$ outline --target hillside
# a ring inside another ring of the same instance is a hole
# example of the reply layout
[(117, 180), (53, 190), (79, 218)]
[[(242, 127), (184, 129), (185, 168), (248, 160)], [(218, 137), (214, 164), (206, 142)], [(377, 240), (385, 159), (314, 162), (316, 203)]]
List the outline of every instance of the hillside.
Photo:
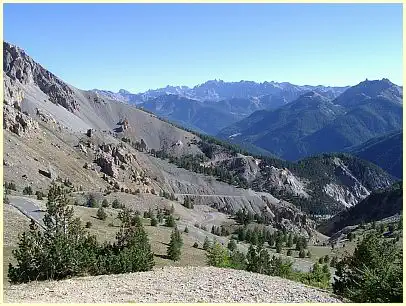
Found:
[(325, 292), (281, 278), (268, 276), (242, 271), (209, 267), (204, 268), (200, 267), (170, 268), (169, 267), (148, 272), (135, 273), (94, 277), (84, 277), (71, 280), (66, 280), (55, 282), (42, 282), (13, 286), (5, 293), (5, 301), (10, 303), (27, 302), (39, 303), (43, 302), (72, 303), (143, 303), (175, 302), (192, 303), (202, 302), (207, 303), (218, 303), (237, 302), (241, 303), (260, 302), (267, 303), (271, 301), (275, 303), (294, 302), (336, 303), (341, 301)]
[[(35, 188), (46, 188), (52, 179), (70, 179), (74, 186), (96, 190), (127, 190), (130, 194), (138, 190), (146, 192), (163, 190), (167, 192), (179, 194), (179, 199), (183, 200), (182, 194), (193, 195), (199, 201), (225, 211), (232, 213), (244, 207), (254, 212), (259, 212), (264, 208), (272, 210), (278, 207), (279, 199), (275, 198), (276, 194), (260, 193), (264, 191), (272, 192), (282, 186), (288, 187), (290, 183), (281, 176), (277, 175), (264, 186), (256, 188), (257, 192), (250, 190), (238, 188), (231, 181), (220, 178), (223, 182), (216, 180), (217, 175), (198, 174), (188, 166), (184, 169), (179, 169), (175, 164), (167, 162), (175, 157), (185, 161), (193, 155), (202, 158), (205, 166), (221, 164), (213, 170), (223, 172), (221, 163), (232, 163), (236, 153), (223, 145), (217, 145), (216, 153), (210, 155), (207, 150), (211, 148), (212, 144), (198, 136), (177, 127), (131, 105), (102, 97), (93, 91), (83, 91), (68, 85), (34, 61), (23, 50), (4, 42), (5, 61), (4, 72), (6, 93), (4, 108), (5, 122), (4, 126), (5, 150), (4, 172), (6, 181), (14, 181), (20, 186), (31, 184)], [(147, 152), (165, 152), (167, 159), (163, 162)], [(303, 173), (295, 175), (294, 180), (308, 184), (309, 178), (303, 177)], [(283, 171), (284, 163), (275, 165), (275, 173)], [(367, 191), (355, 197), (358, 202), (370, 189), (364, 186)], [(50, 172), (50, 177), (45, 177), (41, 171)], [(232, 173), (236, 171), (232, 166), (228, 171)], [(386, 177), (382, 185), (390, 183)], [(325, 98), (320, 98), (321, 103), (327, 103)], [(343, 205), (354, 205), (354, 200)], [(292, 209), (299, 213), (295, 207), (289, 204)], [(211, 195), (210, 199), (203, 195)], [(89, 129), (94, 129), (87, 135)]]
[(223, 108), (216, 105), (211, 106), (199, 101), (189, 99), (175, 95), (163, 95), (139, 104), (139, 107), (147, 110), (159, 116), (170, 120), (179, 124), (184, 127), (197, 131), (210, 134), (215, 134), (223, 128), (241, 119), (242, 117)]
[(5, 149), (4, 167), (5, 181), (15, 183), (20, 193), (28, 184), (35, 190), (46, 190), (52, 180), (69, 180), (75, 189), (82, 189), (88, 192), (100, 191), (107, 192), (121, 191), (129, 194), (166, 192), (175, 194), (179, 201), (183, 201), (185, 195), (195, 198), (196, 203), (205, 204), (232, 214), (244, 207), (254, 213), (266, 210), (273, 214), (289, 211), (287, 222), (298, 230), (294, 217), (304, 214), (290, 203), (278, 199), (269, 194), (240, 188), (217, 180), (215, 177), (196, 173), (155, 157), (151, 152), (163, 151), (172, 158), (193, 155), (204, 155), (200, 147), (201, 139), (196, 135), (181, 129), (133, 106), (101, 97), (95, 93), (80, 90), (68, 85), (34, 61), (20, 48), (4, 43), (5, 60), (4, 71), (6, 93), (3, 107), (5, 119), (4, 130)]
[(370, 139), (392, 131), (402, 129), (402, 102), (403, 92), (402, 88), (385, 79), (374, 81), (365, 81), (348, 89), (335, 99), (314, 92), (305, 94), (294, 101), (275, 110), (254, 113), (249, 117), (222, 130), (218, 136), (224, 139), (231, 138), (236, 144), (240, 141), (249, 142), (271, 152), (282, 158), (290, 160), (297, 160), (307, 156), (325, 152), (340, 152), (351, 146), (358, 145)]
[[(113, 243), (121, 226), (120, 215), (127, 207), (138, 219), (150, 240), (151, 254), (157, 268), (167, 266), (206, 266), (206, 253), (202, 247), (206, 239), (226, 245), (232, 240), (239, 240), (236, 248), (246, 254), (250, 244), (257, 244), (260, 238), (265, 244), (263, 255), (276, 255), (275, 260), (288, 259), (289, 263), (279, 262), (280, 267), (286, 266), (292, 279), (325, 288), (329, 287), (334, 268), (326, 266), (322, 283), (311, 282), (313, 264), (321, 257), (331, 253), (330, 247), (326, 245), (328, 238), (317, 231), (316, 216), (330, 215), (357, 204), (373, 192), (391, 185), (395, 179), (379, 167), (348, 154), (323, 154), (295, 162), (285, 161), (272, 156), (252, 155), (241, 148), (214, 138), (188, 130), (115, 97), (94, 91), (84, 91), (69, 85), (37, 63), (21, 49), (4, 42), (4, 65), (3, 69), (5, 94), (3, 103), (4, 125), (4, 185), (7, 195), (4, 200), (6, 246), (4, 262), (6, 268), (14, 259), (10, 252), (17, 247), (17, 234), (26, 230), (29, 217), (42, 227), (47, 192), (54, 181), (68, 190), (65, 205), (73, 210), (72, 216), (81, 218), (87, 228), (84, 232), (94, 235), (94, 243)], [(290, 282), (294, 291), (282, 296), (275, 295), (275, 287), (265, 288), (258, 301), (272, 299), (284, 301), (322, 300), (328, 296), (319, 297), (320, 291)], [(175, 224), (166, 225), (171, 216), (185, 239), (180, 260), (175, 262), (165, 253)], [(264, 276), (245, 272), (226, 270), (224, 276), (236, 281), (238, 286), (252, 278), (254, 283), (235, 300), (245, 301), (247, 291), (250, 297)], [(47, 282), (7, 287), (6, 294), (12, 301), (36, 299), (30, 293), (37, 284), (42, 292), (55, 293), (42, 288)], [(302, 96), (303, 111), (308, 110), (309, 118), (320, 108), (330, 104), (330, 98), (315, 92)], [(129, 284), (140, 284), (139, 274), (88, 278), (92, 287), (94, 280), (123, 279)], [(129, 301), (117, 295), (107, 293), (101, 301)], [(152, 226), (152, 215), (165, 211), (165, 219)], [(281, 287), (290, 286), (288, 281), (266, 278)], [(105, 218), (99, 217), (99, 207), (106, 201)], [(184, 274), (169, 269), (168, 273), (182, 279)], [(190, 103), (183, 99), (173, 95), (174, 103)], [(316, 121), (314, 126), (302, 126), (309, 133), (318, 126)], [(206, 291), (205, 287), (190, 287), (191, 291)], [(284, 240), (283, 245), (271, 242), (276, 237)], [(78, 278), (57, 284), (75, 283)], [(96, 252), (108, 249), (88, 248)], [(87, 298), (93, 302), (96, 292)], [(233, 297), (225, 296), (226, 300), (235, 301)], [(208, 278), (219, 275), (209, 272)], [(171, 300), (167, 295), (161, 297), (166, 301)], [(279, 117), (289, 117), (283, 111)], [(216, 279), (206, 285), (211, 288)], [(43, 299), (54, 299), (53, 294)]]
[(381, 220), (396, 215), (401, 215), (403, 208), (403, 196), (402, 183), (397, 183), (390, 187), (381, 191), (377, 191), (372, 193), (366, 198), (354, 206), (336, 215), (332, 218), (322, 223), (317, 229), (329, 236), (339, 231), (345, 227), (357, 225), (363, 223), (368, 223)]
[(403, 175), (403, 131), (395, 131), (382, 136), (373, 138), (362, 144), (354, 147), (348, 148), (348, 152), (368, 161), (372, 162), (379, 166), (395, 177), (402, 179)]

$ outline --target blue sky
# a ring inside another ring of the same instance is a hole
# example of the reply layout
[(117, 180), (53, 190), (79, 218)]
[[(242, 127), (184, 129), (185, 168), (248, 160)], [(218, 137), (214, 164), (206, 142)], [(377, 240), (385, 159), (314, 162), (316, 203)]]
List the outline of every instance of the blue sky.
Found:
[(301, 85), (354, 85), (366, 79), (379, 79), (386, 77), (398, 84), (402, 84), (402, 4), (140, 4), (4, 4), (4, 39), (21, 47), (38, 62), (70, 84), (82, 89), (98, 88), (116, 91), (123, 88), (133, 92), (138, 92), (170, 85), (182, 85), (193, 86), (211, 79), (221, 79), (225, 81), (286, 81)]

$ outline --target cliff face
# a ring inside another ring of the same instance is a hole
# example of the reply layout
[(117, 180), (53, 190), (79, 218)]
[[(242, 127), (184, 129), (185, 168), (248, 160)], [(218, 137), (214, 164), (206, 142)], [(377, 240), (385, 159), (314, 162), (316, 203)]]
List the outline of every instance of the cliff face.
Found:
[(39, 87), (41, 91), (45, 93), (53, 103), (60, 105), (72, 112), (78, 109), (78, 104), (75, 99), (73, 90), (68, 85), (37, 63), (21, 49), (13, 45), (3, 42), (3, 46), (4, 50), (3, 55), (3, 71), (10, 79), (19, 81), (23, 85), (31, 85), (33, 84)]

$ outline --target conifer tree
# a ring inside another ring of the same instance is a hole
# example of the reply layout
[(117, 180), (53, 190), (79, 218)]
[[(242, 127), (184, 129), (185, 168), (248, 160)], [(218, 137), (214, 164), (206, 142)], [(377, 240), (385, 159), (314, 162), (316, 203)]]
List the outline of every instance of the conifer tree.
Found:
[(208, 250), (210, 247), (210, 242), (207, 236), (206, 237), (204, 241), (203, 248), (204, 250)]
[(232, 252), (237, 249), (237, 245), (234, 239), (231, 239), (228, 244), (227, 247), (231, 252)]
[(176, 228), (172, 231), (171, 238), (167, 251), (167, 254), (170, 259), (174, 261), (179, 261), (180, 259), (181, 253), (181, 249), (180, 234), (177, 228)]

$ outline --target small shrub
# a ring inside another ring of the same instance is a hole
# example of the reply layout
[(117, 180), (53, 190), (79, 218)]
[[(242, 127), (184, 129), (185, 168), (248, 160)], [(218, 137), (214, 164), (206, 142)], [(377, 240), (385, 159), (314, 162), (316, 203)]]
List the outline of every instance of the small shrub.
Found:
[(107, 216), (106, 212), (105, 212), (103, 207), (100, 207), (97, 212), (97, 218), (101, 220), (105, 220), (107, 217)]
[(188, 227), (186, 226), (184, 230), (185, 233), (189, 233)]
[(176, 225), (175, 219), (174, 219), (173, 215), (170, 215), (166, 218), (165, 222), (165, 226), (170, 227), (175, 227)]
[(92, 194), (90, 194), (87, 202), (88, 207), (94, 208), (98, 207), (98, 203), (94, 195)]
[(102, 207), (104, 208), (108, 208), (109, 207), (109, 203), (107, 199), (103, 199), (102, 203)]
[(193, 245), (194, 248), (198, 248), (199, 247), (198, 242), (195, 242)]
[(23, 194), (26, 195), (32, 195), (33, 193), (32, 187), (30, 186), (28, 186), (23, 189)]
[(45, 196), (42, 191), (36, 191), (36, 193), (35, 193), (37, 197), (37, 200), (43, 200), (44, 195)]
[(210, 247), (210, 242), (207, 236), (206, 236), (203, 246), (204, 251), (205, 250), (208, 250)]
[(153, 215), (151, 218), (151, 224), (150, 222), (151, 226), (157, 226), (158, 225), (158, 221)]
[(231, 239), (228, 244), (227, 247), (231, 252), (235, 251), (237, 249), (237, 245), (235, 241), (236, 240)]
[(92, 225), (93, 224), (89, 221), (87, 221), (85, 225), (86, 228), (90, 228)]
[(212, 247), (208, 248), (206, 256), (207, 256), (207, 262), (209, 266), (220, 267), (228, 267), (229, 264), (228, 251), (217, 242), (215, 242)]
[(292, 251), (293, 250), (289, 249), (287, 251), (287, 256), (292, 256)]
[(114, 199), (112, 203), (112, 208), (118, 209), (121, 208), (121, 204), (118, 199)]

